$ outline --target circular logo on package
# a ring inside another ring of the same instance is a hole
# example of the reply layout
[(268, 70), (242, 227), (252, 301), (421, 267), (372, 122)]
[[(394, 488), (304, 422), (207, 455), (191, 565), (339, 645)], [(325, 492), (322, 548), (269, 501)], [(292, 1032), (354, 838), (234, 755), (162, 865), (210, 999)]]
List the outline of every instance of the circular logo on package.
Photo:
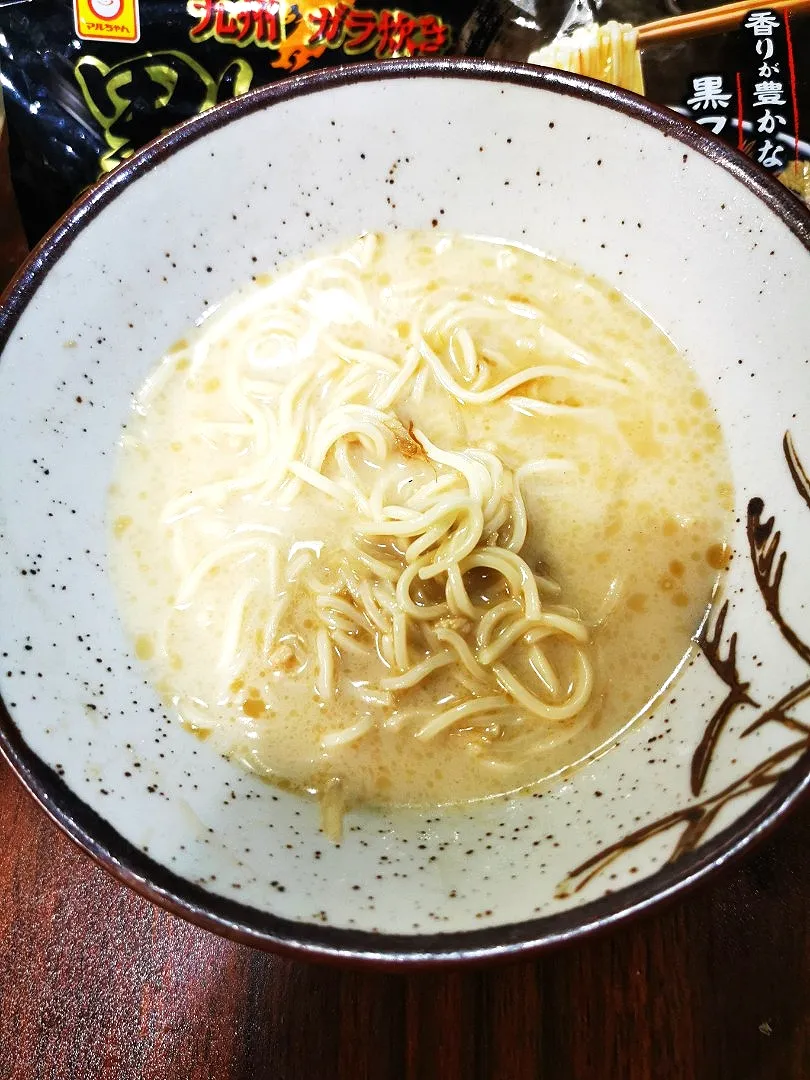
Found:
[(105, 19), (114, 19), (120, 14), (123, 4), (123, 0), (89, 0), (89, 5), (94, 14), (99, 17)]

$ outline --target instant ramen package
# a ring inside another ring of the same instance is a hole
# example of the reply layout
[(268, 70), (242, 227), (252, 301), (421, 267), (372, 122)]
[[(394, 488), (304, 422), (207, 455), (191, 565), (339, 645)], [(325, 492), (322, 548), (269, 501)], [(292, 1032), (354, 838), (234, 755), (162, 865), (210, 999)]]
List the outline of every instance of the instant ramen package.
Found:
[(810, 13), (785, 14), (762, 9), (741, 13), (707, 36), (704, 28), (674, 35), (649, 27), (695, 10), (692, 0), (482, 0), (408, 0), (408, 9), (349, 0), (0, 0), (0, 68), (8, 112), (12, 174), (30, 241), (38, 239), (79, 194), (157, 135), (218, 103), (294, 73), (360, 60), (457, 54), (534, 63), (575, 71), (618, 84), (689, 116), (713, 134), (734, 144), (810, 202), (810, 145), (800, 137), (810, 125)]
[(801, 133), (810, 133), (810, 9), (798, 3), (791, 12), (747, 5), (733, 12), (713, 3), (669, 0), (539, 0), (490, 0), (477, 16), (483, 25), (491, 24), (483, 54), (492, 58), (518, 60), (583, 74), (631, 90), (680, 113), (748, 155), (810, 204), (810, 143)]
[[(18, 196), (31, 240), (41, 235), (81, 192), (159, 134), (218, 103), (291, 74), (352, 61), (401, 57), (438, 57), (456, 49), (469, 7), (463, 0), (408, 0), (408, 8), (347, 0), (0, 0), (0, 62), (12, 137), (12, 166)], [(485, 30), (479, 27), (469, 41), (480, 53), (486, 46)]]
[(26, 249), (21, 223), (15, 202), (10, 173), (8, 157), (8, 141), (2, 97), (0, 93), (0, 291), (5, 286), (24, 257)]

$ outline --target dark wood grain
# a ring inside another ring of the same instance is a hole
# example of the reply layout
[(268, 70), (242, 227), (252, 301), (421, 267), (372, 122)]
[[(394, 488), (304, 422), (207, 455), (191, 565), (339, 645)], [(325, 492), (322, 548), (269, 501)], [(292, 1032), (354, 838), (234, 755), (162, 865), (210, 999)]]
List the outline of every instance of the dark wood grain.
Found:
[(810, 1076), (810, 852), (807, 845), (810, 806), (805, 806), (765, 846), (714, 885), (619, 933), (533, 961), (502, 968), (404, 975), (350, 971), (294, 963), (229, 943), (157, 909), (113, 881), (57, 831), (2, 764), (0, 771), (0, 1079), (5, 1080), (283, 1080), (484, 1080), (705, 1080), (808, 1080)]

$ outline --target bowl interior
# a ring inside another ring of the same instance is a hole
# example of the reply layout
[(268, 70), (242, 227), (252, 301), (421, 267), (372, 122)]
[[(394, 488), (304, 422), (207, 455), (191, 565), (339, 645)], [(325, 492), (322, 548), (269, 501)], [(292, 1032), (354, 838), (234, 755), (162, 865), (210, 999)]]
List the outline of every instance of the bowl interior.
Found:
[[(0, 604), (7, 750), (56, 818), (128, 879), (222, 929), (326, 949), (385, 953), (393, 941), (364, 934), (396, 934), (403, 953), (488, 950), (542, 939), (631, 907), (694, 873), (699, 862), (719, 861), (765, 818), (743, 817), (801, 757), (767, 813), (794, 797), (807, 771), (805, 735), (777, 716), (741, 737), (766, 708), (807, 678), (807, 660), (766, 607), (749, 559), (749, 533), (775, 514), (787, 557), (780, 612), (800, 642), (810, 640), (810, 611), (803, 607), (798, 583), (810, 580), (809, 509), (782, 450), (786, 431), (810, 461), (806, 343), (810, 338), (810, 265), (806, 214), (740, 163), (713, 162), (707, 140), (676, 120), (660, 119), (629, 96), (588, 87), (582, 80), (506, 67), (440, 64), (309, 77), (229, 105), (154, 146), (95, 192), (34, 261), (7, 305), (0, 382)], [(525, 243), (604, 277), (646, 310), (688, 356), (718, 411), (729, 446), (736, 492), (735, 558), (726, 581), (727, 616), (716, 654), (728, 660), (730, 633), (739, 630), (735, 664), (748, 692), (721, 722), (702, 784), (695, 785), (694, 755), (731, 684), (699, 655), (649, 722), (631, 732), (618, 747), (542, 794), (445, 812), (352, 812), (339, 849), (320, 834), (316, 806), (249, 777), (171, 721), (131, 652), (106, 573), (106, 494), (131, 394), (164, 350), (234, 287), (292, 255), (366, 231), (438, 227)], [(685, 854), (668, 878), (648, 881), (676, 853)], [(751, 499), (765, 505), (752, 519)]]

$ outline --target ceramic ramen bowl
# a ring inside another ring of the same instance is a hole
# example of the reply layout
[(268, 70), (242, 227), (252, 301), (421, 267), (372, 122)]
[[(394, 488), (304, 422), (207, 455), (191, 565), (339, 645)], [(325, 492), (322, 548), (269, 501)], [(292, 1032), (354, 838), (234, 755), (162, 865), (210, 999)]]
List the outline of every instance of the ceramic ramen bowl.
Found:
[[(429, 962), (513, 955), (608, 927), (699, 881), (748, 847), (797, 802), (810, 776), (810, 303), (810, 220), (797, 201), (758, 169), (681, 119), (627, 94), (572, 76), (495, 63), (397, 61), (297, 77), (211, 111), (151, 145), (83, 199), (31, 258), (7, 296), (0, 320), (0, 583), (3, 750), (18, 775), (57, 823), (107, 869), (154, 901), (204, 926), (254, 945), (346, 960)], [(151, 688), (123, 630), (107, 571), (106, 503), (117, 443), (133, 392), (159, 357), (207, 309), (260, 269), (271, 270), (282, 258), (367, 231), (433, 227), (523, 242), (604, 277), (648, 312), (688, 356), (719, 415), (729, 448), (735, 491), (732, 563), (693, 662), (645, 723), (630, 731), (613, 750), (538, 793), (458, 809), (350, 812), (340, 847), (323, 837), (315, 802), (273, 788), (239, 769), (174, 723)]]

